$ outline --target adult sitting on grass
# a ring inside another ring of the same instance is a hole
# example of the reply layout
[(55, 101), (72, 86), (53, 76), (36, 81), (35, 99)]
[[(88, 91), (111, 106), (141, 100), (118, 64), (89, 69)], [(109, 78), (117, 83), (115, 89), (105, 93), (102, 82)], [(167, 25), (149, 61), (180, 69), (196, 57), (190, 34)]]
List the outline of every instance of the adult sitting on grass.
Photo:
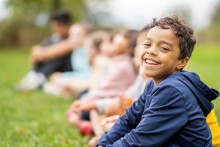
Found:
[[(110, 55), (108, 57), (102, 47), (104, 42), (109, 42), (110, 38), (110, 34), (108, 32), (102, 31), (95, 31), (91, 33), (86, 37), (82, 48), (76, 49), (73, 52), (71, 58), (72, 63), (74, 70), (75, 71), (69, 72), (59, 73), (55, 73), (51, 75), (50, 82), (48, 82), (43, 86), (43, 90), (48, 93), (55, 95), (58, 95), (68, 97), (76, 97), (74, 98), (80, 97), (81, 93), (86, 93), (86, 91), (98, 84), (102, 77), (106, 72), (111, 62)], [(77, 27), (75, 31), (75, 32), (80, 30), (77, 30), (83, 27)], [(83, 34), (83, 30), (81, 30), (82, 32)]]
[(196, 40), (193, 34), (193, 30), (182, 21), (181, 21), (176, 17), (166, 17), (159, 20), (154, 19), (153, 22), (147, 25), (147, 33), (141, 58), (141, 64), (145, 76), (152, 77), (151, 81), (147, 83), (145, 90), (141, 96), (129, 107), (124, 115), (118, 119), (118, 120), (112, 128), (102, 136), (98, 143), (99, 146), (118, 146), (122, 147), (135, 146), (187, 146), (201, 146), (212, 147), (212, 136), (209, 127), (206, 122), (206, 116), (210, 113), (213, 108), (211, 101), (219, 96), (219, 92), (210, 88), (201, 81), (196, 73), (184, 71), (183, 70), (192, 54)]
[[(50, 37), (42, 42), (41, 45), (35, 45), (32, 47), (31, 58), (33, 65), (32, 69), (27, 73), (27, 74), (15, 87), (16, 90), (32, 90), (39, 87), (40, 86), (45, 82), (48, 76), (57, 71), (61, 71), (62, 72), (66, 71), (70, 71), (72, 70), (70, 62), (70, 52), (66, 52), (65, 54), (61, 54), (60, 56), (54, 56), (53, 58), (49, 58), (45, 60), (46, 55), (45, 55), (47, 51), (54, 50), (54, 49), (49, 47), (53, 45), (57, 45), (57, 43), (62, 41), (68, 38), (69, 29), (72, 23), (71, 22), (71, 17), (70, 15), (67, 11), (61, 10), (54, 13), (51, 18), (51, 27), (52, 33)], [(69, 45), (68, 49), (72, 49), (72, 45)]]

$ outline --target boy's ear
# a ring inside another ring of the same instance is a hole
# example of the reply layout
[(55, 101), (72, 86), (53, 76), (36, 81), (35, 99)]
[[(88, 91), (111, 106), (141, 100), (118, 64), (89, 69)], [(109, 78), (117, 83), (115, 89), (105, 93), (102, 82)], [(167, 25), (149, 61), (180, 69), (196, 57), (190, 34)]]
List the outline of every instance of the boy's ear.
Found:
[(179, 60), (179, 62), (176, 68), (178, 69), (176, 70), (181, 70), (187, 65), (189, 58), (187, 57), (184, 58)]

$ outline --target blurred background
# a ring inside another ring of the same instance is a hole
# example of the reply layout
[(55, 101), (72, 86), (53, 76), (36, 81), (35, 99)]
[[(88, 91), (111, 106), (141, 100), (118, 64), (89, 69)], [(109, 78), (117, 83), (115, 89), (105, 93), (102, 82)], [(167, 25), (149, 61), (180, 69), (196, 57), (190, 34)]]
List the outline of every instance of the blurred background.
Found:
[(142, 0), (85, 0), (37, 0), (39, 1), (31, 0), (0, 0), (0, 46), (15, 45), (28, 45), (39, 42), (45, 36), (49, 35), (49, 18), (52, 12), (56, 11), (58, 9), (65, 9), (71, 12), (74, 22), (84, 21), (97, 28), (105, 28), (126, 27), (140, 30), (143, 27), (154, 17), (160, 17), (177, 13), (187, 20), (195, 30), (196, 28), (199, 34), (198, 40), (204, 42), (219, 42), (220, 29), (218, 29), (220, 22), (220, 4), (219, 0), (214, 0), (204, 1), (200, 0), (196, 1), (184, 0), (173, 0), (168, 2), (161, 0), (148, 1)]
[[(210, 86), (220, 91), (220, 20), (220, 0), (198, 0), (194, 1), (190, 0), (155, 0), (151, 1), (147, 0), (0, 0), (0, 101), (0, 146), (60, 146), (87, 146), (89, 138), (81, 136), (79, 132), (66, 121), (65, 112), (69, 106), (72, 100), (68, 99), (59, 98), (46, 94), (39, 90), (28, 92), (19, 92), (13, 91), (13, 84), (20, 80), (30, 68), (29, 58), (31, 46), (40, 42), (50, 34), (50, 15), (57, 10), (62, 9), (67, 10), (71, 13), (73, 22), (85, 22), (96, 29), (104, 29), (127, 28), (140, 30), (155, 17), (157, 18), (177, 14), (186, 20), (196, 32), (198, 42), (187, 69), (188, 70), (197, 72), (202, 80)], [(216, 115), (220, 122), (220, 99), (214, 100)]]

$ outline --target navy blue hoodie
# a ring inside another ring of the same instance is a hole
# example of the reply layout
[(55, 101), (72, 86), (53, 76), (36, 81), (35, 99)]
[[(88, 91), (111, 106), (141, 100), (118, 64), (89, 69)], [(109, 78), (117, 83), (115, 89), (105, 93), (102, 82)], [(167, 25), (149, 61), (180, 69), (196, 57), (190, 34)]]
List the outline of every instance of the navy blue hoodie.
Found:
[(193, 146), (200, 147), (208, 147), (212, 146), (211, 133), (207, 124), (205, 117), (213, 108), (211, 101), (219, 96), (219, 92), (210, 88), (201, 81), (196, 73), (182, 71), (170, 75), (163, 80), (158, 85), (154, 85), (153, 81), (150, 81), (146, 86), (144, 92), (134, 104), (126, 110), (126, 114), (117, 121), (110, 131), (103, 134), (98, 144), (104, 146), (111, 146), (126, 147), (130, 146), (149, 147), (154, 147), (165, 146), (174, 147), (178, 146), (187, 147)]

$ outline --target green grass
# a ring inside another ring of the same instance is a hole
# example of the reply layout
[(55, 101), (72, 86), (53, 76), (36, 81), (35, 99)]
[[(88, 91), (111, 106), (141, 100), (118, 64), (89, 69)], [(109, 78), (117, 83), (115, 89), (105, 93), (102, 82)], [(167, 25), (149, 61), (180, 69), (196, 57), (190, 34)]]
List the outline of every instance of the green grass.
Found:
[[(194, 71), (199, 74), (199, 75), (203, 82), (207, 84), (208, 86), (220, 91), (220, 77), (219, 79), (220, 73), (220, 44), (198, 44), (195, 49), (188, 65), (186, 69), (190, 71)], [(220, 121), (220, 98), (218, 98), (212, 102), (215, 104), (215, 108), (214, 108), (219, 121)]]
[(0, 82), (0, 146), (7, 147), (30, 147), (34, 146), (51, 147), (57, 146), (58, 147), (66, 146), (77, 147), (85, 146), (89, 138), (82, 137), (78, 131), (66, 121), (65, 116), (65, 112), (69, 106), (72, 100), (67, 100), (60, 97), (56, 97), (49, 95), (45, 94), (39, 90), (31, 92), (19, 92), (13, 91), (13, 84), (20, 80), (23, 77), (30, 67), (28, 61), (29, 50), (9, 49), (0, 49), (0, 66), (1, 67), (0, 74), (1, 79)]
[[(15, 92), (12, 88), (14, 83), (20, 80), (27, 72), (30, 67), (28, 60), (29, 51), (24, 49), (16, 49), (6, 48), (0, 50), (0, 101), (0, 146), (13, 147), (24, 147), (41, 146), (54, 147), (71, 146), (78, 147), (85, 146), (89, 138), (82, 137), (77, 130), (68, 123), (65, 118), (65, 112), (72, 101), (60, 98), (45, 94), (39, 90), (31, 92)], [(215, 89), (220, 90), (220, 77), (219, 79), (220, 71), (220, 45), (198, 45), (195, 50), (188, 66), (187, 65), (187, 70), (194, 71), (198, 73), (203, 81)], [(214, 101), (216, 113), (219, 121), (220, 119), (220, 98)]]

